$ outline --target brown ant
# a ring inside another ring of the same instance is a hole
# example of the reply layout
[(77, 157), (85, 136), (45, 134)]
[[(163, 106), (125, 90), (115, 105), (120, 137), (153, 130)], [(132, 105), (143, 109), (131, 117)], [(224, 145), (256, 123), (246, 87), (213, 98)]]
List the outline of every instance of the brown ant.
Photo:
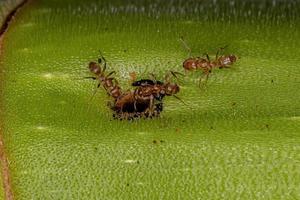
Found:
[[(185, 69), (186, 73), (187, 71), (200, 70), (203, 72), (203, 76), (206, 76), (206, 83), (213, 68), (220, 68), (218, 69), (226, 68), (230, 68), (231, 65), (237, 60), (237, 56), (236, 56), (232, 54), (219, 56), (220, 52), (226, 48), (227, 46), (219, 48), (216, 54), (215, 60), (211, 60), (208, 54), (207, 53), (203, 54), (207, 57), (206, 58), (196, 57), (191, 57), (191, 50), (183, 39), (182, 36), (180, 39), (184, 46), (189, 52), (189, 54), (190, 58), (186, 59), (183, 63), (183, 68)], [(202, 75), (199, 80), (199, 86), (201, 83)]]
[[(98, 63), (94, 62), (90, 62), (88, 67), (91, 73), (92, 73), (96, 76), (91, 77), (87, 77), (85, 78), (90, 78), (94, 80), (98, 80), (99, 82), (97, 86), (98, 89), (101, 85), (104, 88), (108, 95), (112, 97), (113, 101), (108, 104), (108, 105), (112, 110), (116, 112), (115, 116), (121, 119), (122, 118), (129, 118), (136, 110), (132, 109), (133, 106), (135, 102), (134, 98), (132, 98), (133, 96), (130, 91), (124, 92), (122, 92), (121, 88), (120, 88), (116, 79), (110, 76), (116, 72), (114, 71), (113, 71), (107, 74), (105, 73), (106, 69), (106, 60), (102, 55), (100, 51), (100, 58), (98, 59)], [(149, 105), (140, 105), (138, 110), (143, 110)]]
[[(180, 100), (179, 97), (175, 96), (180, 90), (178, 85), (170, 82), (170, 75), (166, 75), (165, 79), (166, 83), (156, 80), (146, 79), (142, 79), (138, 81), (133, 82), (132, 85), (136, 88), (131, 91), (127, 91), (118, 98), (116, 100), (112, 108), (117, 114), (121, 118), (125, 117), (131, 119), (137, 117), (157, 117), (163, 109), (163, 105), (162, 101), (165, 96), (173, 96)], [(172, 71), (171, 74), (176, 75)]]
[[(174, 96), (179, 99), (179, 98), (174, 95), (179, 92), (179, 87), (176, 83), (171, 83), (169, 75), (165, 77), (166, 83), (160, 81), (147, 79), (143, 79), (132, 83), (132, 86), (136, 86), (134, 90), (127, 90), (126, 92), (122, 92), (121, 88), (120, 88), (116, 79), (110, 76), (116, 72), (114, 71), (107, 74), (105, 73), (106, 67), (106, 61), (100, 52), (101, 57), (98, 59), (98, 63), (94, 62), (90, 62), (88, 67), (91, 73), (95, 75), (92, 77), (85, 77), (100, 81), (99, 82), (97, 88), (101, 86), (105, 89), (108, 95), (115, 99), (108, 106), (115, 112), (114, 117), (120, 119), (131, 119), (139, 117), (154, 117), (159, 115), (163, 108), (162, 100), (164, 96)], [(174, 72), (171, 73), (176, 76)]]
[[(110, 77), (111, 75), (115, 73), (115, 71), (113, 71), (107, 74), (105, 74), (106, 66), (106, 60), (102, 55), (101, 50), (100, 52), (100, 56), (102, 56), (98, 59), (98, 63), (94, 62), (90, 62), (88, 67), (91, 73), (92, 73), (96, 76), (94, 77), (84, 77), (86, 78), (90, 78), (94, 80), (98, 80), (99, 82), (97, 86), (98, 89), (101, 86), (105, 89), (108, 95), (113, 97), (114, 98), (118, 98), (121, 94), (122, 93), (121, 89), (118, 85), (118, 83), (115, 78)], [(102, 64), (103, 62), (103, 68), (101, 68)]]
[(156, 79), (152, 73), (153, 80), (149, 79), (143, 79), (132, 83), (132, 86), (138, 87), (134, 90), (134, 97), (136, 101), (136, 102), (143, 101), (148, 101), (149, 103), (149, 107), (150, 115), (154, 110), (154, 105), (155, 101), (160, 102), (162, 106), (162, 101), (165, 96), (173, 96), (178, 99), (181, 100), (180, 98), (175, 95), (176, 94), (180, 91), (180, 90), (179, 86), (175, 83), (171, 83), (170, 79), (170, 75), (172, 75), (177, 78), (176, 73), (179, 74), (181, 73), (171, 71), (171, 72), (166, 75), (165, 78), (165, 82), (163, 82), (156, 80)]

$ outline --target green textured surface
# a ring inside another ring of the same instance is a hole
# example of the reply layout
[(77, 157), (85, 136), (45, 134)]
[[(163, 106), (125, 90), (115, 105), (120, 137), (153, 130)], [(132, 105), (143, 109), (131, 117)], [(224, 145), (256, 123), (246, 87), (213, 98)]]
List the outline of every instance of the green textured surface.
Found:
[[(17, 199), (300, 199), (300, 167), (300, 60), (299, 3), (261, 1), (228, 3), (224, 1), (195, 3), (181, 1), (165, 4), (160, 2), (136, 1), (107, 3), (66, 1), (40, 1), (22, 11), (6, 36), (3, 66), (5, 70), (5, 140), (10, 159), (13, 187)], [(218, 47), (229, 44), (228, 52), (242, 57), (232, 69), (214, 71), (204, 91), (197, 87), (198, 73), (187, 76), (183, 81), (180, 96), (193, 110), (172, 98), (166, 98), (164, 111), (161, 118), (150, 120), (139, 120), (132, 122), (112, 120), (112, 116), (106, 105), (108, 98), (102, 89), (90, 102), (95, 83), (81, 78), (88, 75), (87, 62), (97, 59), (98, 49), (102, 50), (109, 63), (109, 69), (117, 71), (117, 77), (124, 88), (128, 87), (129, 72), (135, 71), (143, 78), (150, 71), (162, 76), (167, 69), (181, 71), (181, 64), (188, 54), (178, 40), (181, 35), (185, 37), (195, 56), (210, 51), (212, 55)]]
[[(1, 27), (5, 20), (7, 15), (22, 1), (19, 0), (0, 0), (0, 27)], [(4, 199), (4, 188), (2, 178), (2, 163), (0, 163), (1, 176), (0, 177), (0, 199)], [(2, 79), (1, 72), (3, 71), (0, 71), (0, 83), (1, 85), (2, 84), (1, 79)], [(2, 108), (0, 108), (0, 118), (1, 120), (2, 112)], [(0, 85), (0, 96), (2, 93), (2, 86)], [(1, 51), (0, 53), (0, 64), (1, 62)], [(0, 131), (2, 131), (2, 130), (0, 126)], [(0, 125), (1, 126), (1, 122)]]

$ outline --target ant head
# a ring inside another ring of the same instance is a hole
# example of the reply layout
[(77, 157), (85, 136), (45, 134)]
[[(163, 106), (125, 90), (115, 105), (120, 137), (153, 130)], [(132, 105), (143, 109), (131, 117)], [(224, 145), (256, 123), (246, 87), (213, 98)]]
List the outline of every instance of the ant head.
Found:
[(99, 51), (100, 57), (98, 59), (98, 63), (100, 64), (104, 63), (104, 66), (106, 64), (106, 60), (103, 55), (100, 49)]
[(169, 96), (171, 96), (177, 94), (180, 90), (179, 86), (177, 84), (173, 83), (167, 83), (165, 86), (165, 90), (164, 90), (166, 95)]
[(230, 55), (228, 56), (231, 62), (235, 62), (237, 59), (238, 58), (234, 55)]
[(101, 69), (97, 63), (95, 62), (90, 62), (89, 65), (89, 67), (88, 67), (91, 72), (97, 75), (99, 75), (101, 73)]

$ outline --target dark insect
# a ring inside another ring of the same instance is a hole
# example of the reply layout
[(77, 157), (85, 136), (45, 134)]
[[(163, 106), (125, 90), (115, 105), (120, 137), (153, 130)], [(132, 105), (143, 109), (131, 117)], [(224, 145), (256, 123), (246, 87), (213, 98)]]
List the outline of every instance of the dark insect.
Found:
[[(94, 62), (89, 62), (89, 68), (90, 72), (95, 76), (91, 77), (85, 77), (90, 78), (99, 82), (96, 88), (103, 87), (109, 96), (114, 99), (108, 105), (114, 112), (113, 116), (118, 119), (132, 119), (142, 117), (148, 118), (157, 117), (163, 109), (163, 104), (162, 100), (164, 96), (170, 96), (174, 95), (179, 92), (179, 87), (176, 83), (171, 83), (169, 75), (166, 76), (166, 83), (160, 81), (148, 79), (143, 79), (132, 83), (132, 86), (135, 86), (134, 90), (128, 90), (123, 93), (116, 79), (110, 76), (116, 72), (113, 71), (106, 74), (106, 59), (102, 56), (98, 59), (98, 63)], [(171, 73), (176, 76), (174, 72)]]
[[(237, 58), (237, 56), (231, 54), (229, 55), (223, 55), (219, 56), (220, 52), (224, 50), (227, 46), (218, 49), (216, 56), (214, 60), (211, 60), (208, 54), (207, 53), (203, 54), (207, 57), (204, 58), (200, 57), (191, 57), (187, 59), (183, 62), (183, 67), (186, 71), (201, 70), (203, 73), (199, 80), (199, 86), (201, 83), (202, 79), (204, 75), (207, 82), (209, 76), (212, 71), (213, 68), (220, 68), (218, 69), (226, 68), (230, 68), (231, 65), (236, 62)], [(185, 48), (189, 51), (189, 55), (191, 54), (191, 50), (183, 39), (184, 38), (180, 38)]]
[(135, 93), (135, 97), (138, 99), (148, 99), (162, 101), (162, 99), (166, 96), (173, 96), (178, 93), (180, 89), (178, 85), (175, 83), (171, 83), (170, 75), (171, 76), (172, 75), (177, 78), (176, 73), (179, 74), (178, 72), (172, 72), (172, 71), (166, 75), (165, 78), (165, 82), (157, 81), (154, 75), (151, 76), (154, 78), (153, 80), (149, 79), (143, 79), (132, 83), (132, 86), (136, 86)]
[(115, 99), (113, 103), (109, 106), (114, 112), (113, 116), (118, 119), (126, 119), (130, 120), (131, 119), (144, 117), (145, 118), (159, 116), (159, 115), (162, 110), (162, 104), (160, 103), (156, 104), (155, 107), (151, 113), (149, 106), (150, 106), (149, 101), (138, 101), (136, 100), (134, 95), (134, 91), (128, 91), (124, 93), (123, 93), (120, 97)]
[(160, 81), (148, 79), (143, 79), (133, 82), (131, 86), (135, 86), (135, 89), (131, 91), (128, 91), (118, 98), (115, 102), (112, 108), (116, 113), (119, 117), (125, 115), (125, 118), (146, 117), (157, 117), (163, 109), (163, 103), (162, 101), (165, 96), (174, 96), (179, 99), (175, 94), (179, 92), (179, 87), (176, 83), (171, 83), (170, 79), (168, 74), (165, 78), (165, 83)]
[(154, 85), (156, 84), (163, 85), (163, 82), (157, 80), (145, 79), (141, 79), (141, 80), (133, 82), (132, 85), (133, 86), (145, 86)]

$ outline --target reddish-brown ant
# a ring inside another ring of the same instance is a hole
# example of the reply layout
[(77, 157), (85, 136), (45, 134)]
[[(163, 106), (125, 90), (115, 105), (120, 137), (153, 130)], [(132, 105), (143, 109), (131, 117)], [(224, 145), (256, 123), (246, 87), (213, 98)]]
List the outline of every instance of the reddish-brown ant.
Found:
[[(227, 46), (219, 48), (216, 54), (215, 60), (211, 60), (208, 54), (207, 53), (203, 54), (206, 55), (206, 58), (196, 57), (192, 57), (190, 56), (191, 52), (191, 50), (183, 39), (182, 36), (180, 39), (184, 46), (189, 52), (189, 54), (190, 58), (186, 59), (183, 63), (183, 68), (187, 71), (200, 70), (203, 72), (203, 76), (206, 76), (206, 81), (208, 80), (209, 76), (209, 75), (212, 71), (213, 68), (218, 68), (220, 69), (225, 68), (229, 68), (235, 61), (236, 63), (237, 58), (236, 56), (232, 54), (219, 56), (220, 52), (226, 48)], [(199, 84), (201, 83), (202, 75), (199, 80)]]
[[(163, 105), (162, 101), (165, 96), (173, 96), (180, 100), (176, 95), (180, 90), (178, 85), (170, 82), (170, 75), (165, 76), (165, 83), (160, 81), (148, 79), (142, 79), (138, 81), (133, 82), (132, 85), (136, 87), (133, 91), (128, 91), (123, 94), (118, 98), (116, 100), (112, 108), (116, 113), (119, 118), (124, 118), (145, 117), (154, 117), (158, 116), (163, 109)], [(172, 71), (171, 74), (176, 75)]]
[(176, 73), (178, 72), (169, 72), (165, 77), (165, 82), (157, 81), (153, 74), (154, 80), (147, 79), (143, 79), (132, 83), (132, 86), (138, 87), (134, 90), (134, 97), (136, 101), (136, 102), (143, 101), (148, 101), (149, 103), (149, 107), (150, 113), (155, 110), (154, 109), (155, 101), (160, 102), (162, 101), (165, 96), (173, 96), (178, 99), (181, 100), (174, 94), (177, 94), (180, 90), (179, 86), (175, 83), (171, 83), (170, 79), (170, 75), (172, 75), (177, 78)]
[[(90, 62), (89, 65), (89, 70), (96, 76), (94, 77), (87, 77), (85, 78), (90, 78), (94, 80), (98, 80), (99, 82), (97, 88), (98, 88), (101, 86), (105, 89), (108, 95), (114, 97), (112, 98), (116, 98), (120, 96), (122, 92), (120, 86), (119, 88), (118, 83), (115, 78), (110, 77), (111, 75), (115, 73), (115, 71), (113, 71), (107, 74), (105, 74), (106, 66), (106, 60), (105, 60), (100, 51), (100, 56), (102, 56), (98, 59), (98, 63), (94, 62)], [(101, 68), (102, 64), (103, 62), (103, 68)]]
[[(163, 108), (162, 100), (164, 96), (174, 96), (179, 99), (179, 98), (174, 95), (179, 92), (179, 87), (176, 83), (171, 83), (169, 75), (167, 75), (165, 79), (165, 83), (156, 80), (144, 79), (137, 81), (133, 82), (131, 86), (135, 86), (135, 90), (129, 90), (123, 93), (115, 78), (109, 77), (115, 72), (113, 71), (107, 74), (105, 73), (106, 67), (106, 62), (105, 58), (101, 54), (101, 58), (98, 59), (98, 63), (94, 62), (89, 62), (89, 70), (96, 76), (90, 77), (85, 77), (100, 81), (97, 88), (101, 86), (105, 89), (108, 95), (114, 99), (109, 106), (115, 112), (114, 116), (119, 119), (132, 119), (138, 117), (154, 117), (159, 115)], [(173, 75), (176, 76), (174, 72), (172, 72)]]

